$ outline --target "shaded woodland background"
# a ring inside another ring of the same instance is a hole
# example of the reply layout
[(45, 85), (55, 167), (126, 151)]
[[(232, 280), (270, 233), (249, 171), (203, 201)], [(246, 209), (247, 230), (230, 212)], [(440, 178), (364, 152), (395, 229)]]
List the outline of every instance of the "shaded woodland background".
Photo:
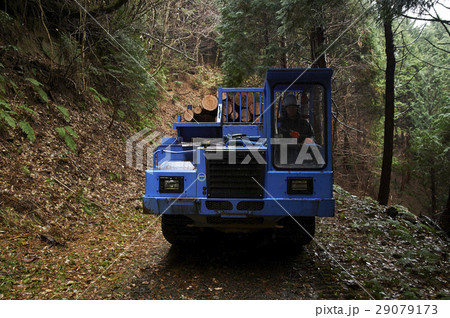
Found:
[[(383, 148), (385, 77), (386, 58), (383, 26), (390, 19), (395, 47), (395, 103), (391, 191), (388, 203), (398, 203), (410, 207), (417, 213), (436, 218), (449, 209), (449, 142), (450, 138), (449, 93), (449, 21), (440, 18), (433, 7), (444, 6), (435, 1), (378, 1), (371, 3), (353, 0), (331, 1), (284, 0), (277, 1), (207, 0), (184, 1), (180, 0), (157, 1), (129, 0), (96, 1), (34, 0), (11, 1), (2, 0), (0, 4), (1, 41), (0, 56), (0, 94), (4, 97), (17, 94), (17, 85), (2, 71), (19, 57), (32, 56), (32, 66), (25, 70), (19, 63), (12, 67), (15, 72), (32, 72), (29, 82), (45, 103), (53, 98), (52, 92), (69, 88), (74, 99), (87, 108), (86, 93), (112, 109), (110, 127), (117, 121), (127, 122), (137, 130), (152, 122), (152, 113), (161, 97), (168, 94), (176, 107), (190, 102), (166, 90), (169, 76), (174, 73), (196, 74), (207, 71), (216, 75), (197, 82), (198, 87), (219, 85), (252, 87), (262, 85), (265, 70), (270, 67), (329, 67), (334, 69), (333, 88), (333, 120), (334, 158), (336, 183), (360, 195), (376, 198), (378, 194)], [(33, 119), (15, 118), (7, 101), (2, 99), (0, 128), (5, 137), (16, 125), (33, 141)], [(75, 138), (71, 132), (63, 129), (60, 134), (76, 150)], [(421, 23), (409, 17), (411, 8), (424, 13)]]

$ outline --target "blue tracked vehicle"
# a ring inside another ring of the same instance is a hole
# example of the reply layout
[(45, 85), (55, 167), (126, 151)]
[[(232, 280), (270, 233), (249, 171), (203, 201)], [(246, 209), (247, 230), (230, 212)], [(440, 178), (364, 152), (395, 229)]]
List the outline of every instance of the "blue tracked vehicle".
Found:
[[(331, 69), (269, 69), (267, 73), (264, 88), (219, 88), (219, 100), (215, 122), (202, 123), (192, 122), (177, 122), (173, 124), (177, 137), (164, 139), (154, 152), (153, 168), (145, 171), (145, 194), (143, 198), (144, 213), (162, 215), (162, 230), (165, 237), (172, 245), (204, 240), (204, 234), (212, 230), (241, 233), (269, 231), (274, 239), (283, 242), (306, 244), (311, 241), (315, 231), (315, 217), (334, 217), (331, 123)], [(297, 105), (297, 116), (310, 125), (312, 136), (302, 136), (296, 131), (287, 131), (283, 124), (287, 116), (284, 101), (287, 95), (293, 95)]]

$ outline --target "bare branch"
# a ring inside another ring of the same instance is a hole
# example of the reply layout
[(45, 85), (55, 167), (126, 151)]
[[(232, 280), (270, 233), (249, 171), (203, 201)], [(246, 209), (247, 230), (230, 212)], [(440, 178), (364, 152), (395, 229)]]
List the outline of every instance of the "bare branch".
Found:
[(405, 47), (405, 48), (411, 56), (412, 56), (418, 60), (424, 63), (434, 67), (443, 69), (450, 70), (450, 68), (446, 67), (433, 64), (427, 61), (421, 59), (412, 53), (408, 48), (409, 47)]
[[(422, 33), (425, 28), (425, 24), (421, 29), (418, 35), (414, 40), (407, 44), (405, 44), (401, 46), (395, 46), (398, 48), (402, 48), (407, 47), (413, 44), (419, 39), (422, 34)], [(402, 35), (402, 40), (403, 38), (403, 33)]]
[(152, 39), (153, 39), (159, 43), (172, 50), (184, 56), (188, 59), (192, 61), (197, 62), (196, 60), (188, 56), (183, 52), (167, 44), (155, 37), (147, 33), (142, 33), (142, 35), (143, 35)]
[(449, 53), (450, 53), (450, 51), (449, 51), (437, 46), (430, 41), (426, 38), (423, 39), (426, 41), (435, 48), (444, 52)]
[[(364, 132), (360, 130), (353, 127), (349, 126), (338, 119), (337, 116), (336, 112), (332, 112), (332, 114), (336, 121), (343, 126), (348, 129), (353, 130), (359, 133), (363, 133)], [(335, 106), (337, 110), (338, 115), (339, 114), (339, 110), (337, 105), (333, 98), (332, 101), (332, 102)]]
[(439, 22), (447, 24), (450, 24), (450, 21), (448, 20), (444, 20), (437, 18), (425, 18), (415, 17), (404, 14), (400, 15), (402, 16), (409, 19), (421, 21), (435, 22)]

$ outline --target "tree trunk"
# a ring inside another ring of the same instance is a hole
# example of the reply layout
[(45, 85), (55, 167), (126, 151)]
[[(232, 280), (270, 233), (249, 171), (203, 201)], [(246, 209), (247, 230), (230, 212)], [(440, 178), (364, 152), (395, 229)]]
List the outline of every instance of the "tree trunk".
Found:
[(437, 211), (436, 188), (436, 182), (435, 169), (432, 167), (430, 170), (430, 181), (431, 199), (431, 210), (433, 216)]
[(392, 19), (388, 18), (384, 21), (385, 44), (386, 62), (387, 60), (385, 75), (385, 114), (384, 137), (384, 143), (382, 167), (379, 190), (378, 197), (378, 202), (383, 205), (387, 205), (389, 200), (391, 172), (392, 167), (393, 145), (394, 121), (394, 110), (395, 90), (394, 92), (395, 68), (396, 60), (394, 55), (395, 49), (392, 28)]
[(311, 59), (313, 62), (311, 66), (313, 68), (326, 68), (327, 66), (325, 52), (321, 55), (325, 42), (325, 40), (324, 31), (322, 27), (316, 27), (315, 29), (310, 32), (310, 43), (311, 55)]
[(283, 68), (288, 68), (288, 58), (286, 50), (286, 38), (283, 36), (280, 41), (280, 47), (282, 48), (281, 59), (281, 63)]
[(449, 190), (447, 202), (446, 207), (440, 217), (438, 221), (439, 221), (439, 224), (446, 234), (450, 236), (450, 187)]
[(446, 206), (446, 210), (445, 210), (447, 214), (450, 214), (450, 186), (449, 188), (448, 197)]

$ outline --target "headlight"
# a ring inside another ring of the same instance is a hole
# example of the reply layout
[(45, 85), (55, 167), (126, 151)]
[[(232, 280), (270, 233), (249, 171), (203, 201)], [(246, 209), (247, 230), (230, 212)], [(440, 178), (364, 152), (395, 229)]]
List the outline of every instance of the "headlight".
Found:
[(161, 176), (163, 177), (159, 177), (159, 192), (162, 193), (182, 193), (184, 190), (184, 177), (173, 176), (175, 177)]
[(313, 194), (313, 178), (287, 178), (287, 193), (290, 194)]

